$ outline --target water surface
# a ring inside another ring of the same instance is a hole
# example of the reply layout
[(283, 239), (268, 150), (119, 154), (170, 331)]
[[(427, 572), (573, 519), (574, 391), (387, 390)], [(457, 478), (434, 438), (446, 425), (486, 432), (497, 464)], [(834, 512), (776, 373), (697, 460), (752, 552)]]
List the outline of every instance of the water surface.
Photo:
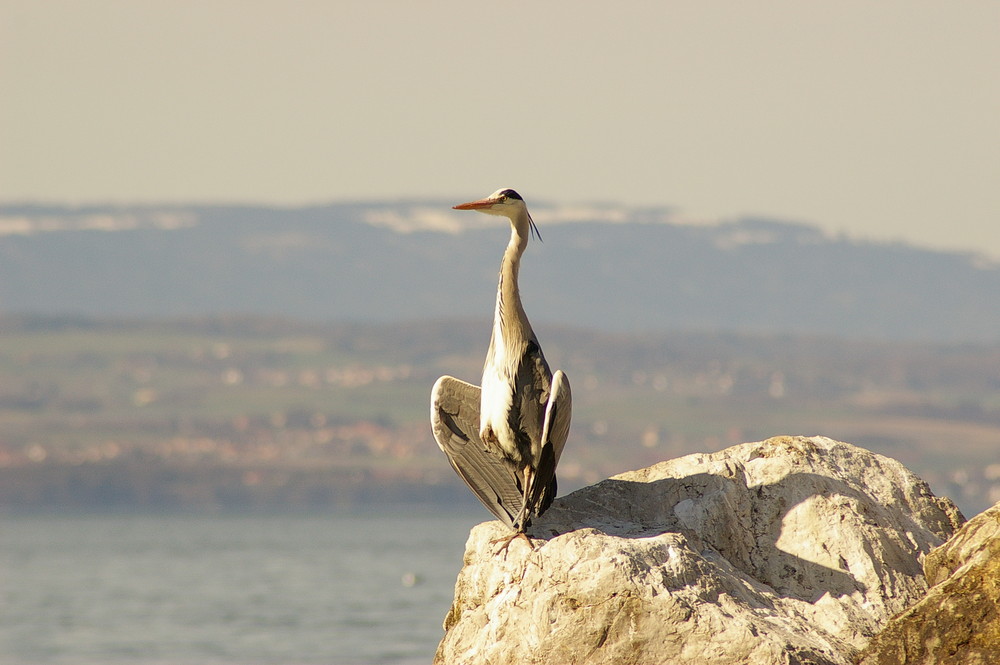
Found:
[(255, 516), (94, 516), (0, 516), (0, 665), (128, 663), (137, 665), (310, 664), (349, 665), (429, 663), (442, 633), (441, 624), (450, 604), (469, 528), (489, 517), (486, 513), (441, 512), (437, 509), (384, 510), (367, 514)]

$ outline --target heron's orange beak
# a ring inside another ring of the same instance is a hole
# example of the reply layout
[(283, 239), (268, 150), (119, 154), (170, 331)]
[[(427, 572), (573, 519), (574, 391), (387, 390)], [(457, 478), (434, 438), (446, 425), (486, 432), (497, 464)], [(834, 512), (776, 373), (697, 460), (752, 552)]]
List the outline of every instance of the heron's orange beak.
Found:
[(487, 198), (465, 203), (464, 203), (453, 206), (453, 209), (460, 210), (476, 210), (490, 207), (497, 202), (493, 199)]

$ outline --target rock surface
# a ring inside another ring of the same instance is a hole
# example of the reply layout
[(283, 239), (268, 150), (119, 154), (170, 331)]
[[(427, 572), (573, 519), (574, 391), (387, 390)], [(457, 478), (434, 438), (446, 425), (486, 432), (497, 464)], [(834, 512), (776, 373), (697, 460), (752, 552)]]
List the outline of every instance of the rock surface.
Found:
[(847, 664), (888, 619), (917, 601), (927, 590), (921, 566), (924, 556), (947, 539), (964, 521), (952, 502), (934, 497), (926, 484), (895, 461), (824, 437), (782, 437), (739, 445), (717, 453), (686, 456), (612, 478), (559, 499), (530, 529), (535, 549), (515, 539), (504, 556), (491, 541), (509, 535), (499, 522), (486, 522), (472, 529), (435, 662), (444, 664), (609, 663), (622, 664)]
[(924, 599), (889, 623), (866, 647), (859, 662), (863, 665), (988, 665), (1000, 663), (1000, 503), (971, 520), (946, 544), (932, 551), (925, 559), (924, 568), (928, 582), (934, 585)]

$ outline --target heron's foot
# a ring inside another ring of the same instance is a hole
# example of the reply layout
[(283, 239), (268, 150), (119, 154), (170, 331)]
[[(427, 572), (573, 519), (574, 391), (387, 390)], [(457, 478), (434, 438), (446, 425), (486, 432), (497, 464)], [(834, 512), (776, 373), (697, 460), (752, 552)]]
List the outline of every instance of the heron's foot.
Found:
[(534, 550), (534, 546), (530, 538), (523, 532), (520, 531), (510, 536), (500, 538), (490, 541), (492, 544), (503, 543), (494, 553), (494, 556), (498, 555), (502, 552), (504, 553), (504, 557), (506, 560), (507, 551), (511, 543), (515, 540), (519, 538), (524, 540), (532, 551)]

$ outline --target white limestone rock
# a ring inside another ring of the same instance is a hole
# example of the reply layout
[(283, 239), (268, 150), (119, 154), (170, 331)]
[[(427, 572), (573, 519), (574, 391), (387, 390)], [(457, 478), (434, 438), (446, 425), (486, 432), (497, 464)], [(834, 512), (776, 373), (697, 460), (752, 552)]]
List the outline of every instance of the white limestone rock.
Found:
[(926, 484), (895, 461), (829, 438), (782, 437), (739, 445), (714, 454), (691, 455), (612, 478), (559, 499), (529, 530), (535, 549), (516, 539), (504, 555), (492, 541), (509, 534), (498, 521), (483, 523), (472, 529), (435, 663), (460, 664), (595, 663), (778, 664), (847, 664), (890, 617), (917, 601), (927, 590), (920, 564), (925, 554), (948, 538), (964, 519), (951, 501), (934, 497)]

